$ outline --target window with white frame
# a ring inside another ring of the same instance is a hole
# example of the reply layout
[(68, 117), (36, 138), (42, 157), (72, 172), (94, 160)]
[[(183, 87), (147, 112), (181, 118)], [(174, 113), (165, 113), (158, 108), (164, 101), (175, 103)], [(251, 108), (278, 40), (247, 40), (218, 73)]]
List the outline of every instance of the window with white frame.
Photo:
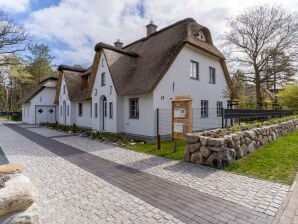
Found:
[(98, 116), (98, 105), (96, 102), (94, 105), (94, 115), (96, 119)]
[(111, 102), (109, 102), (109, 117), (112, 118), (113, 116), (113, 103)]
[(201, 117), (208, 117), (208, 101), (206, 100), (201, 100)]
[(90, 102), (90, 117), (92, 117), (92, 102)]
[(107, 108), (107, 101), (105, 101), (107, 100), (103, 101), (103, 109), (104, 117), (107, 117), (108, 113)]
[(65, 96), (66, 92), (66, 86), (64, 84), (63, 89), (63, 93)]
[(67, 106), (67, 115), (68, 117), (70, 113), (70, 109), (68, 104)]
[(217, 116), (222, 116), (222, 112), (223, 104), (221, 101), (217, 101)]
[(214, 84), (215, 84), (216, 80), (216, 69), (213, 67), (209, 67), (209, 83)]
[(133, 98), (129, 99), (129, 114), (130, 118), (139, 118), (139, 98)]
[(106, 82), (106, 73), (102, 73), (101, 76), (101, 86), (105, 86)]
[(199, 80), (199, 63), (195, 61), (191, 60), (190, 69), (190, 78), (192, 79)]
[(83, 107), (82, 103), (78, 103), (78, 116), (82, 117), (83, 115)]
[(60, 116), (62, 116), (62, 106), (60, 106)]

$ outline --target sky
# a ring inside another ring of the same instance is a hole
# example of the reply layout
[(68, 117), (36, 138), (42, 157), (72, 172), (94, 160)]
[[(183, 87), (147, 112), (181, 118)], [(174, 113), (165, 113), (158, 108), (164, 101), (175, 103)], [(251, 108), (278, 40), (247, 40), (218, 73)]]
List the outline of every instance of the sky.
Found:
[(151, 19), (160, 29), (177, 21), (188, 17), (192, 17), (199, 23), (210, 28), (215, 45), (219, 45), (221, 36), (228, 29), (226, 25), (227, 19), (235, 16), (242, 12), (245, 8), (263, 4), (281, 6), (291, 11), (298, 9), (298, 0), (183, 0), (92, 0), (0, 0), (0, 9), (4, 9), (18, 23), (22, 24), (29, 33), (32, 40), (40, 44), (43, 43), (49, 45), (52, 55), (55, 56), (54, 62), (56, 65), (63, 64), (71, 65), (78, 64), (85, 66), (89, 66), (92, 62), (94, 55), (94, 47), (96, 43), (101, 42), (112, 44), (118, 39), (125, 44), (146, 36), (146, 31), (145, 27)]

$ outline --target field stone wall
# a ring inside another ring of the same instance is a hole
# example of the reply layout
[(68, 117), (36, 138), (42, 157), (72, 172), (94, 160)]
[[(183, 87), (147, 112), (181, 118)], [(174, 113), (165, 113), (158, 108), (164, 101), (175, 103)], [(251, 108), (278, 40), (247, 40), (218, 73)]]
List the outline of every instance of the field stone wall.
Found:
[(221, 169), (225, 166), (246, 155), (253, 152), (259, 147), (268, 143), (276, 139), (281, 136), (286, 134), (298, 128), (298, 119), (293, 120), (259, 128), (254, 128), (249, 130), (234, 132), (236, 133), (228, 133), (222, 137), (214, 138), (215, 137), (204, 136), (204, 132), (192, 133), (186, 133), (186, 140), (187, 144), (184, 151), (184, 160), (190, 162), (204, 165)]

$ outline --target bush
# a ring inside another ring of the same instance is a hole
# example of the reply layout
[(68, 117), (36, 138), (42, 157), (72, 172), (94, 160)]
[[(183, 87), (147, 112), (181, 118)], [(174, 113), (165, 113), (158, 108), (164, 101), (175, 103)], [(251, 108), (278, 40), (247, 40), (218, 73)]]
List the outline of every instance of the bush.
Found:
[(22, 115), (21, 114), (13, 113), (11, 116), (11, 120), (14, 121), (21, 121), (22, 119)]

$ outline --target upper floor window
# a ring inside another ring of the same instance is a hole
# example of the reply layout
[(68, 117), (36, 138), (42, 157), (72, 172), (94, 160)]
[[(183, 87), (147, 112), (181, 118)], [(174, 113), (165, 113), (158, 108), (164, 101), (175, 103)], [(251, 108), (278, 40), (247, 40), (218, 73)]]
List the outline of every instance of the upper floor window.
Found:
[(129, 99), (129, 111), (130, 109), (129, 114), (130, 118), (139, 118), (139, 98), (133, 98)]
[(199, 31), (196, 36), (199, 40), (203, 41), (207, 41), (206, 40), (205, 34), (201, 31)]
[(195, 61), (192, 60), (191, 62), (190, 71), (190, 77), (193, 79), (199, 80), (199, 63)]
[(69, 112), (70, 108), (69, 110), (69, 105), (67, 105), (67, 116), (69, 116), (70, 110)]
[(201, 117), (208, 117), (208, 101), (206, 100), (201, 100)]
[(217, 116), (222, 116), (222, 112), (223, 104), (221, 101), (217, 101)]
[(216, 69), (213, 67), (209, 67), (209, 83), (214, 84), (215, 84), (216, 80)]
[(113, 116), (113, 104), (111, 101), (109, 104), (109, 117), (112, 118)]
[(81, 116), (79, 117), (83, 116), (83, 107), (82, 103), (78, 103), (78, 116)]
[(63, 93), (65, 96), (66, 92), (66, 87), (67, 86), (63, 85)]
[(105, 86), (106, 82), (106, 75), (107, 74), (103, 73), (101, 75), (101, 86)]

